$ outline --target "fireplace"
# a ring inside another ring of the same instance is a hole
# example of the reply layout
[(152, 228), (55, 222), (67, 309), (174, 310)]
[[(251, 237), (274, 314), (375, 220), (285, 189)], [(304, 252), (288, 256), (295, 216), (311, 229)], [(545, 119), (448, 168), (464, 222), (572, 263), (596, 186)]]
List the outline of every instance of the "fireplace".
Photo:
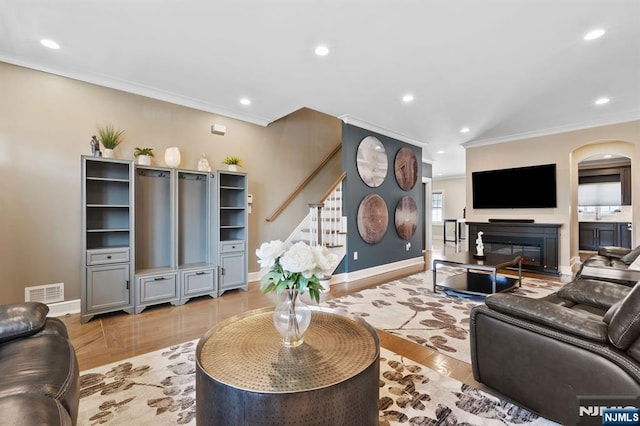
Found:
[(538, 238), (520, 237), (517, 241), (513, 241), (514, 238), (488, 235), (490, 236), (483, 235), (484, 253), (496, 253), (522, 257), (522, 264), (524, 269), (533, 269), (542, 270), (543, 263), (542, 260), (542, 247), (545, 240)]
[(537, 272), (553, 274), (559, 274), (558, 258), (559, 224), (518, 223), (510, 222), (466, 222), (469, 226), (469, 251), (475, 252), (475, 240), (478, 232), (483, 231), (484, 253), (497, 253), (522, 256), (522, 269)]

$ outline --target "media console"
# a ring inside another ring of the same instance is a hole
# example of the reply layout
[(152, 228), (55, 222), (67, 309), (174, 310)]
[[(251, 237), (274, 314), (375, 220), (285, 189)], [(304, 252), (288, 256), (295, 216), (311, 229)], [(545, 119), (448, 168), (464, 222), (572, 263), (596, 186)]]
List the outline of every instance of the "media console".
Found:
[(484, 232), (482, 237), (485, 253), (495, 253), (522, 256), (522, 269), (536, 272), (559, 275), (559, 230), (562, 225), (557, 224), (522, 222), (505, 220), (506, 221), (478, 222), (466, 222), (469, 227), (469, 252), (475, 252), (475, 240), (479, 231)]

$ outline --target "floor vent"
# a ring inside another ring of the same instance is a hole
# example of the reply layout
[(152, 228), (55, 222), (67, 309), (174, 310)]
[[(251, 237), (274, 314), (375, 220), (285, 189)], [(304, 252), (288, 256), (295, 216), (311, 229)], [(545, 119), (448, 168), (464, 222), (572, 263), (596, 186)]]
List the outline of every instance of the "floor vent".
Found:
[(25, 302), (38, 302), (47, 303), (60, 302), (64, 301), (64, 283), (53, 284), (38, 286), (34, 286), (25, 288)]

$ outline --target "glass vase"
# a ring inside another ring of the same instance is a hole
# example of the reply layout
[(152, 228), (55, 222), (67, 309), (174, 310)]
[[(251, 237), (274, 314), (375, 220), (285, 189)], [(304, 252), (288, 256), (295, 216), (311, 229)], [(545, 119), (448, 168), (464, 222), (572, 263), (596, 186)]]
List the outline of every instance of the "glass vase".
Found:
[(284, 301), (274, 309), (273, 318), (275, 328), (283, 338), (284, 347), (297, 347), (303, 343), (303, 335), (309, 326), (311, 318), (311, 310), (299, 297), (299, 291), (296, 289), (287, 289), (284, 294)]

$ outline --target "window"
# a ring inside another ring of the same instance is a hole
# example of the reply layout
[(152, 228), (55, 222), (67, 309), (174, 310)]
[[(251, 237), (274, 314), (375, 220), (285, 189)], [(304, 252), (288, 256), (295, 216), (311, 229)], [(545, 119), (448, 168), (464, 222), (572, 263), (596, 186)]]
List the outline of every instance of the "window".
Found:
[(443, 219), (443, 192), (432, 192), (432, 223), (442, 223)]

